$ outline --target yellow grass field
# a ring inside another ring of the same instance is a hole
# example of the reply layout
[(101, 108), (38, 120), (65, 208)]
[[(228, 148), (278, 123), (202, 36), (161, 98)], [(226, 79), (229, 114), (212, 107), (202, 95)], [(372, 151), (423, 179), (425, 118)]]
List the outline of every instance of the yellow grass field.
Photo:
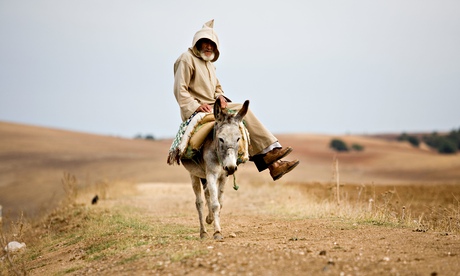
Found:
[[(0, 122), (0, 203), (3, 207), (3, 232), (0, 246), (14, 238), (28, 244), (25, 252), (12, 256), (0, 252), (0, 275), (13, 273), (39, 275), (121, 274), (172, 275), (316, 275), (320, 273), (327, 275), (460, 275), (460, 155), (441, 155), (425, 147), (415, 148), (407, 143), (388, 141), (367, 136), (333, 136), (310, 134), (286, 134), (277, 136), (282, 144), (292, 146), (295, 150), (288, 158), (298, 158), (301, 163), (296, 169), (275, 183), (266, 172), (259, 173), (251, 162), (242, 165), (236, 175), (240, 190), (234, 191), (228, 182), (221, 221), (225, 239), (219, 244), (210, 239), (200, 240), (193, 193), (189, 183), (189, 176), (183, 167), (166, 165), (166, 159), (171, 139), (153, 141), (118, 138)], [(334, 153), (328, 146), (332, 138), (340, 138), (349, 144), (357, 143), (365, 147), (363, 152)], [(91, 205), (91, 198), (98, 193), (100, 199), (98, 205)]]

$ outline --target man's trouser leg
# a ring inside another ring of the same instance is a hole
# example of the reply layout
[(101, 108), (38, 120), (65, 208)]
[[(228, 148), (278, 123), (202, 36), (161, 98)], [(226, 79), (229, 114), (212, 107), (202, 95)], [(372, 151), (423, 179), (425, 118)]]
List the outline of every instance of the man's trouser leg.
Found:
[[(250, 141), (249, 154), (251, 156), (250, 160), (254, 162), (258, 170), (262, 171), (268, 168), (267, 164), (263, 161), (263, 154), (261, 154), (264, 150), (272, 145), (278, 141), (278, 140), (257, 118), (250, 109), (249, 109), (245, 117), (244, 116), (245, 125), (249, 132), (250, 137)], [(228, 103), (228, 108), (238, 110), (242, 108), (242, 104), (234, 103)]]

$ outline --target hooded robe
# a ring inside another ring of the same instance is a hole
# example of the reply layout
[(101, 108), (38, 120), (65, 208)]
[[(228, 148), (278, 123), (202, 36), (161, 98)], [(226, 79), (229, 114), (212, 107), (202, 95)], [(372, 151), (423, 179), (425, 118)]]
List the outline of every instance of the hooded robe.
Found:
[[(213, 28), (214, 19), (205, 23), (202, 28), (195, 35), (192, 42), (192, 46), (175, 61), (174, 66), (174, 94), (179, 105), (182, 119), (185, 122), (203, 103), (213, 105), (216, 99), (221, 95), (225, 97), (221, 86), (216, 76), (216, 70), (213, 63), (219, 58), (219, 41), (216, 33)], [(251, 143), (249, 150), (249, 154), (253, 156), (260, 153), (278, 141), (276, 137), (267, 130), (259, 120), (253, 114), (250, 109), (244, 119), (250, 135)], [(210, 61), (206, 61), (202, 59), (196, 45), (199, 40), (205, 38), (215, 42), (214, 59)], [(227, 97), (228, 108), (238, 110), (241, 108), (242, 104), (236, 103), (232, 103)]]

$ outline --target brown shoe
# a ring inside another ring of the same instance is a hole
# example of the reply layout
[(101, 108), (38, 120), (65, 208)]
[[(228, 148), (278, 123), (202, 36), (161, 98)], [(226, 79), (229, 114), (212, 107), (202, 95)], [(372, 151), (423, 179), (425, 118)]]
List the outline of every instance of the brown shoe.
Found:
[(288, 155), (288, 154), (292, 152), (292, 148), (290, 147), (286, 147), (288, 148), (276, 148), (270, 151), (264, 155), (263, 159), (266, 165), (268, 166), (281, 159)]
[(275, 181), (279, 179), (284, 175), (288, 173), (296, 167), (300, 162), (301, 161), (295, 160), (293, 161), (278, 161), (269, 166), (270, 174), (273, 180)]

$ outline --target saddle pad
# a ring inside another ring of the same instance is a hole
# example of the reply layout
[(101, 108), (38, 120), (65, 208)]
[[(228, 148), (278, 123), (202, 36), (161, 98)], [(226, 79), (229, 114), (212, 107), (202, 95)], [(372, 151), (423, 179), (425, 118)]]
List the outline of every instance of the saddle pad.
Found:
[[(198, 113), (186, 121), (182, 123), (169, 151), (167, 162), (170, 166), (175, 163), (180, 164), (180, 159), (192, 159), (195, 154), (199, 152), (206, 138), (213, 129), (215, 121), (214, 115), (211, 113)], [(249, 133), (243, 123), (240, 123), (240, 130), (242, 134), (242, 138), (239, 143), (238, 158), (238, 163), (243, 163), (249, 160), (249, 155), (248, 151), (249, 143)]]
[(209, 114), (204, 117), (200, 121), (196, 126), (192, 134), (189, 142), (189, 146), (190, 146), (192, 150), (199, 150), (201, 147), (204, 141), (209, 134), (213, 129), (215, 119), (213, 114)]

